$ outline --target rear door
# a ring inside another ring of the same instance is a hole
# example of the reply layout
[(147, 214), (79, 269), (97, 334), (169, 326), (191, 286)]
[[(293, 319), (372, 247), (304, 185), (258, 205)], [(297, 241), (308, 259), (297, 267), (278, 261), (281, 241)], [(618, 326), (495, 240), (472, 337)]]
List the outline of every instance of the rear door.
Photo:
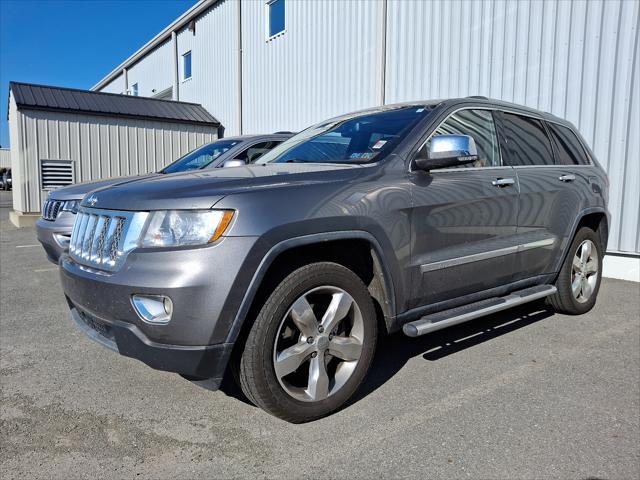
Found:
[(443, 134), (464, 134), (474, 138), (478, 151), (479, 161), (473, 164), (427, 172), (412, 172), (412, 262), (414, 273), (413, 307), (427, 305), (500, 286), (512, 281), (515, 265), (514, 244), (518, 199), (518, 187), (513, 169), (502, 164), (499, 138), (491, 110), (468, 108), (453, 113), (430, 134), (422, 148), (426, 147), (433, 136)]
[(507, 148), (506, 162), (515, 169), (520, 189), (517, 224), (519, 250), (517, 255), (518, 277), (522, 279), (553, 273), (558, 264), (557, 260), (571, 236), (573, 224), (581, 208), (580, 188), (588, 188), (587, 177), (573, 170), (571, 166), (558, 164), (555, 159), (554, 148), (545, 123), (542, 119), (531, 116), (509, 112), (502, 112), (501, 117)]

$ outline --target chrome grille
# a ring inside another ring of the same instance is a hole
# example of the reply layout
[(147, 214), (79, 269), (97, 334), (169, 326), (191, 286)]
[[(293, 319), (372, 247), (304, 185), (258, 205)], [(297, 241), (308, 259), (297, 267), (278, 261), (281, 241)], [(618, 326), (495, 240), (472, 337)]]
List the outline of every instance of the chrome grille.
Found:
[(44, 204), (42, 211), (42, 218), (49, 221), (56, 221), (57, 217), (62, 210), (63, 205), (65, 201), (61, 201), (49, 199)]
[(138, 241), (148, 212), (129, 212), (87, 208), (83, 208), (79, 211), (75, 221), (69, 247), (69, 254), (77, 263), (105, 271), (116, 271), (121, 265), (129, 252), (138, 245)]

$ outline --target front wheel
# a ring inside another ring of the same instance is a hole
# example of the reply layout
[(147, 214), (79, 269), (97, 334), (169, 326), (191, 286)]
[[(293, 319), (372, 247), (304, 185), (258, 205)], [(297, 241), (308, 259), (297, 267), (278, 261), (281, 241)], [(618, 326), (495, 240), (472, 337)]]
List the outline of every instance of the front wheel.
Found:
[(246, 396), (265, 411), (290, 422), (299, 423), (323, 417), (339, 409), (355, 392), (365, 377), (374, 355), (377, 333), (376, 313), (369, 292), (359, 277), (348, 269), (335, 263), (321, 262), (299, 268), (286, 277), (271, 294), (258, 314), (247, 339), (240, 361), (240, 385)]

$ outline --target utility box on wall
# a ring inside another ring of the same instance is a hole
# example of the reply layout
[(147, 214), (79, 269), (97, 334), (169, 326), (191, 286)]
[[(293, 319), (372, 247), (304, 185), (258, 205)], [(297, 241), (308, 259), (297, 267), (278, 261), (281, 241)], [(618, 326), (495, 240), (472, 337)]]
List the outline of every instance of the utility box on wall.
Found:
[(38, 217), (43, 203), (49, 191), (75, 183), (105, 178), (148, 173), (157, 171), (188, 152), (217, 138), (220, 123), (200, 105), (187, 103), (11, 82), (9, 98), (9, 121), (13, 183), (13, 210), (10, 217), (15, 226), (32, 225)]

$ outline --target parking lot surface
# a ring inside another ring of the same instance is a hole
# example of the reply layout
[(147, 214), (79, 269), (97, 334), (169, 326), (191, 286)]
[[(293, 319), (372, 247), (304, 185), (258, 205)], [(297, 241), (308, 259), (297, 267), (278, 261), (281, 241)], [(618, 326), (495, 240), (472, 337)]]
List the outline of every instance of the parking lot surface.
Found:
[(0, 208), (1, 321), (0, 326), (0, 478), (227, 478), (232, 477), (275, 478), (640, 478), (640, 284), (605, 279), (595, 310), (581, 317), (556, 315), (537, 303), (414, 340), (396, 334), (381, 342), (373, 369), (357, 399), (334, 416), (304, 425), (289, 425), (238, 399), (237, 392), (228, 384), (223, 392), (209, 392), (172, 374), (155, 371), (136, 361), (104, 349), (79, 333), (69, 318), (55, 266), (47, 262), (31, 228), (17, 230), (8, 223), (8, 207)]

